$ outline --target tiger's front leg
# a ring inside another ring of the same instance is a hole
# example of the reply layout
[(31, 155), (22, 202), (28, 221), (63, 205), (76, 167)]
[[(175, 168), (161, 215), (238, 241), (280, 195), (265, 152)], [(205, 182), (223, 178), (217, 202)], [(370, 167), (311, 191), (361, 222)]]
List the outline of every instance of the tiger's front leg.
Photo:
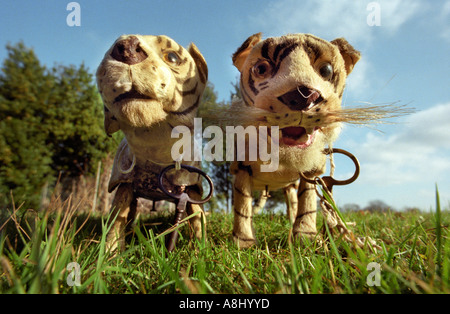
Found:
[(312, 239), (315, 237), (317, 232), (316, 225), (317, 197), (316, 198), (315, 184), (309, 183), (302, 179), (299, 186), (298, 193), (298, 208), (293, 227), (293, 233), (294, 237), (301, 237), (303, 236)]
[(249, 172), (244, 169), (239, 169), (236, 174), (234, 186), (234, 214), (233, 237), (234, 242), (241, 248), (247, 248), (256, 244), (256, 240), (253, 227), (252, 191), (251, 177)]
[(130, 226), (135, 217), (137, 209), (137, 201), (133, 193), (133, 189), (130, 184), (122, 183), (117, 189), (111, 208), (112, 213), (111, 214), (110, 219), (115, 221), (107, 235), (106, 246), (107, 250), (113, 252), (125, 250), (125, 234), (126, 228)]
[(286, 201), (287, 211), (287, 215), (292, 226), (294, 224), (296, 216), (297, 216), (298, 204), (298, 197), (297, 193), (298, 187), (298, 183), (294, 183), (284, 188), (284, 193)]

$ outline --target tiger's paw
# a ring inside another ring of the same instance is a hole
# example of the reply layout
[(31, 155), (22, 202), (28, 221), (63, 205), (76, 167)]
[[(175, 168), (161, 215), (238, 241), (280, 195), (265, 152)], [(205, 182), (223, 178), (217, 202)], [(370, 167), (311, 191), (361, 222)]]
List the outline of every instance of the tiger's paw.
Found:
[(293, 234), (293, 240), (299, 242), (301, 246), (302, 245), (315, 242), (320, 241), (319, 237), (317, 236), (317, 232), (314, 230), (309, 231), (303, 230), (299, 230), (301, 231), (294, 231)]
[(246, 249), (257, 245), (258, 242), (257, 241), (255, 238), (251, 237), (237, 236), (234, 232), (233, 235), (233, 242), (241, 249)]

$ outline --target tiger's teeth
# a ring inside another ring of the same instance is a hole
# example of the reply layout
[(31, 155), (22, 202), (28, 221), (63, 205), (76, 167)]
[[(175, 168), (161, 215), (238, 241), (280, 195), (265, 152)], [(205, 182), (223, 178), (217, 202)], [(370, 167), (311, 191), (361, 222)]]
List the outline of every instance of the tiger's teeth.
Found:
[(315, 104), (313, 101), (307, 108), (306, 110), (308, 110), (315, 106)]

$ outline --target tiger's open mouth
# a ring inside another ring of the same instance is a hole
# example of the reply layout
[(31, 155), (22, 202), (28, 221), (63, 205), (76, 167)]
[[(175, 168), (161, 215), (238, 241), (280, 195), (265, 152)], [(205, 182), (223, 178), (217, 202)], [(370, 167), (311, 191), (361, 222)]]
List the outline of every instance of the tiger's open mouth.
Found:
[(154, 99), (151, 97), (140, 93), (134, 89), (133, 89), (129, 91), (122, 94), (121, 94), (114, 99), (114, 104), (123, 100), (138, 99), (145, 99), (149, 100)]
[[(321, 94), (318, 90), (301, 85), (290, 91), (276, 98), (291, 110), (306, 112), (324, 100)], [(308, 148), (314, 141), (316, 133), (319, 129), (318, 127), (314, 128), (313, 131), (308, 133), (305, 127), (297, 126), (281, 128), (281, 134), (280, 143), (289, 146), (294, 146), (300, 148)]]
[(306, 129), (302, 127), (287, 127), (282, 129), (281, 130), (281, 134), (280, 143), (289, 146), (294, 146), (300, 148), (306, 148), (310, 146), (314, 142), (315, 136), (319, 128), (315, 128), (311, 134), (307, 134)]

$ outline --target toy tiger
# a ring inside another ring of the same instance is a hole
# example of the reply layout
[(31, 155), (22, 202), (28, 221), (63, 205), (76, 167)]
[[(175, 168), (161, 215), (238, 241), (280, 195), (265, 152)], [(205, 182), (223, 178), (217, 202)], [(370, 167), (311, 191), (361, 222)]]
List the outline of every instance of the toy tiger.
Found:
[(284, 189), (293, 225), (293, 235), (313, 238), (316, 234), (316, 194), (314, 185), (301, 179), (297, 190), (300, 171), (308, 178), (313, 178), (325, 172), (326, 158), (324, 151), (326, 145), (330, 146), (336, 139), (340, 131), (340, 122), (347, 119), (344, 114), (339, 114), (346, 80), (361, 55), (343, 37), (330, 42), (308, 34), (295, 34), (262, 40), (261, 32), (248, 38), (232, 56), (233, 63), (240, 72), (240, 89), (242, 100), (234, 103), (228, 114), (232, 112), (234, 123), (245, 125), (279, 125), (279, 167), (273, 172), (262, 172), (260, 165), (264, 164), (262, 160), (252, 161), (234, 161), (230, 169), (235, 176), (234, 187), (234, 214), (233, 239), (241, 247), (249, 247), (257, 243), (252, 223), (253, 216), (252, 201), (252, 191), (259, 190), (266, 191)]
[[(108, 235), (107, 241), (109, 249), (124, 248), (124, 229), (132, 222), (136, 214), (137, 197), (141, 197), (154, 200), (168, 199), (159, 189), (157, 183), (158, 174), (164, 167), (174, 163), (171, 157), (171, 147), (176, 140), (171, 137), (172, 129), (180, 124), (193, 129), (193, 120), (196, 114), (207, 79), (208, 73), (206, 61), (193, 42), (187, 50), (168, 37), (159, 36), (124, 35), (118, 38), (105, 55), (96, 73), (98, 87), (104, 103), (105, 125), (106, 132), (110, 134), (122, 130), (125, 136), (118, 149), (115, 159), (108, 189), (110, 193), (117, 188), (116, 194), (112, 205), (112, 217), (117, 217)], [(200, 197), (201, 187), (199, 176), (182, 169), (168, 173), (166, 185), (169, 191), (182, 184), (187, 184), (186, 190), (191, 197)], [(201, 237), (201, 221), (204, 217), (203, 213), (191, 219), (191, 224), (197, 237)], [(202, 210), (201, 206), (190, 204), (187, 209), (188, 214)], [(198, 162), (183, 161), (184, 164), (198, 166)]]

